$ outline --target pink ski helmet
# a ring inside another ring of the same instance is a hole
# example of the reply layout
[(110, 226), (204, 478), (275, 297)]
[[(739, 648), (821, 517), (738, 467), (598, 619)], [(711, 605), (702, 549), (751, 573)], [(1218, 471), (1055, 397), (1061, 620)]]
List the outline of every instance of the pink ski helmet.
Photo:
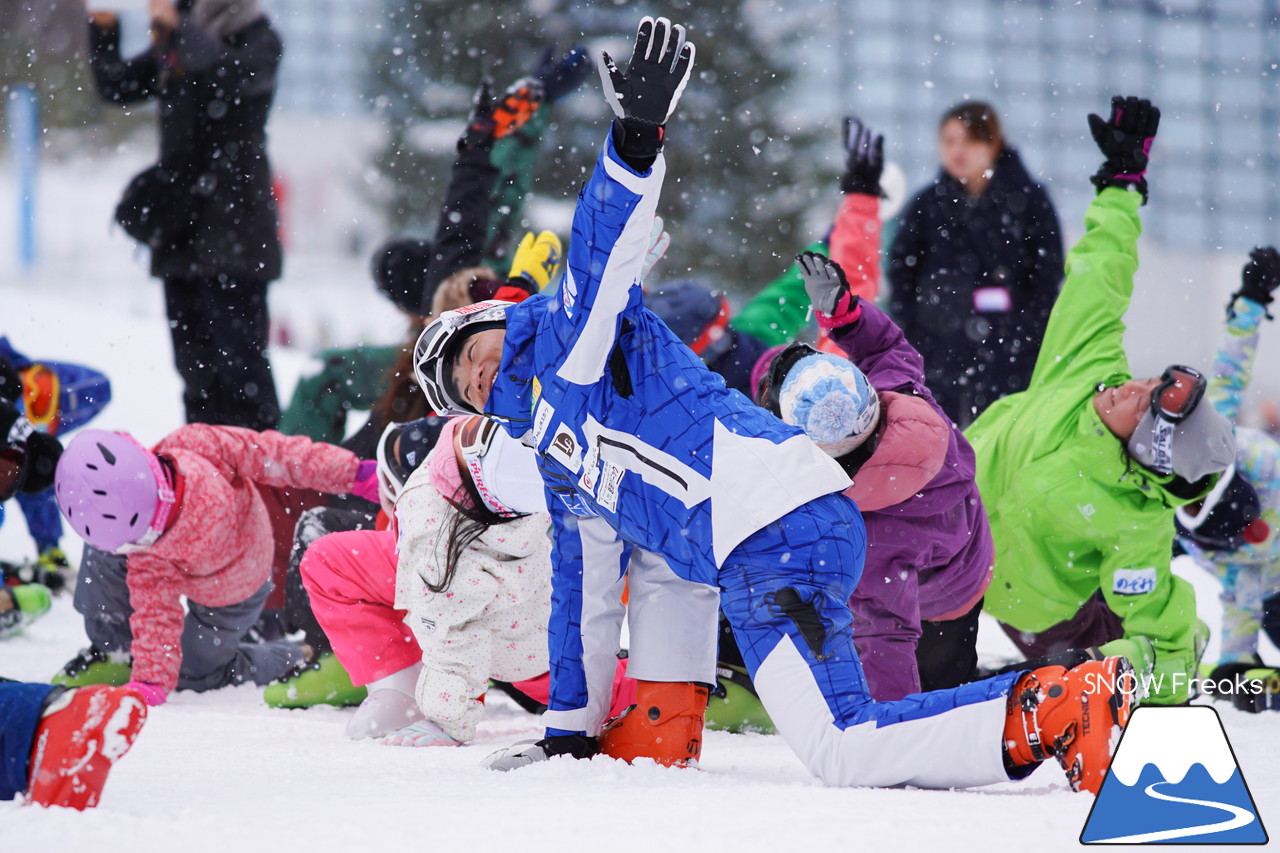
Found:
[(164, 531), (175, 502), (174, 493), (156, 455), (126, 433), (89, 429), (78, 433), (59, 460), (55, 478), (55, 496), (58, 507), (73, 529), (89, 544), (101, 550), (116, 552), (131, 550), (128, 546), (145, 547), (154, 543)]

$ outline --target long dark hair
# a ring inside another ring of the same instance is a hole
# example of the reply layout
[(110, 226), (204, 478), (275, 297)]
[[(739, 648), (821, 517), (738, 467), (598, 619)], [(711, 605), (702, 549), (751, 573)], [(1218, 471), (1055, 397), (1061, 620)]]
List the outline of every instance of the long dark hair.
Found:
[(406, 343), (402, 347), (395, 363), (386, 379), (386, 390), (372, 409), (372, 419), (379, 434), (388, 423), (413, 421), (432, 414), (423, 394), (417, 384), (413, 368), (415, 343), (425, 326), (425, 318), (415, 316), (411, 320)]
[(445, 572), (437, 585), (427, 581), (427, 588), (436, 594), (446, 592), (450, 587), (456, 572), (457, 565), (465, 550), (492, 526), (507, 523), (519, 517), (503, 517), (488, 509), (483, 502), (469, 472), (464, 468), (462, 472), (461, 485), (452, 496), (444, 496), (453, 510), (445, 526)]

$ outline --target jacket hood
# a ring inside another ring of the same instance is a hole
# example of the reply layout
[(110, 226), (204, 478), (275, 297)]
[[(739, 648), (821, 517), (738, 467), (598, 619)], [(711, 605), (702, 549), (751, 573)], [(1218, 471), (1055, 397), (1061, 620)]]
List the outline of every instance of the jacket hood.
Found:
[(852, 486), (844, 493), (855, 500), (862, 512), (874, 511), (897, 504), (920, 492), (937, 476), (946, 459), (949, 443), (950, 427), (925, 400), (912, 395), (893, 392), (879, 392), (882, 417), (879, 439), (875, 450), (854, 476)]

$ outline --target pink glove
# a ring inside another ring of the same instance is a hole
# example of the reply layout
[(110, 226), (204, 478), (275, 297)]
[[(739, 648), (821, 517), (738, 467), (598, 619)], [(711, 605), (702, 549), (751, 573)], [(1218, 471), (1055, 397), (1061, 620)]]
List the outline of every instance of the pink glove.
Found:
[(131, 681), (122, 686), (125, 688), (133, 690), (140, 694), (148, 706), (156, 706), (164, 704), (167, 700), (167, 691), (156, 685), (145, 682), (137, 681)]
[(376, 474), (377, 466), (376, 461), (370, 460), (360, 461), (352, 488), (350, 493), (375, 503), (379, 503), (379, 482)]

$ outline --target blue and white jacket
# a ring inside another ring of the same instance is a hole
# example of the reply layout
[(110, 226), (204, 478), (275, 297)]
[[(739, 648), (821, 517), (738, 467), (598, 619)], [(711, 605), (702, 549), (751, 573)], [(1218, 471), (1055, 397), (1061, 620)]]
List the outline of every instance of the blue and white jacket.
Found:
[(679, 578), (713, 586), (727, 557), (745, 538), (811, 500), (847, 488), (850, 482), (839, 466), (805, 436), (732, 391), (644, 305), (639, 279), (666, 167), (661, 154), (647, 174), (638, 174), (621, 161), (610, 138), (576, 206), (566, 272), (557, 291), (536, 296), (509, 309), (502, 361), (485, 412), (503, 423), (510, 435), (537, 449), (553, 522), (553, 595), (550, 631), (551, 693), (547, 722), (550, 732), (596, 732), (608, 708), (609, 686), (617, 644), (616, 599), (632, 547), (661, 556)]

